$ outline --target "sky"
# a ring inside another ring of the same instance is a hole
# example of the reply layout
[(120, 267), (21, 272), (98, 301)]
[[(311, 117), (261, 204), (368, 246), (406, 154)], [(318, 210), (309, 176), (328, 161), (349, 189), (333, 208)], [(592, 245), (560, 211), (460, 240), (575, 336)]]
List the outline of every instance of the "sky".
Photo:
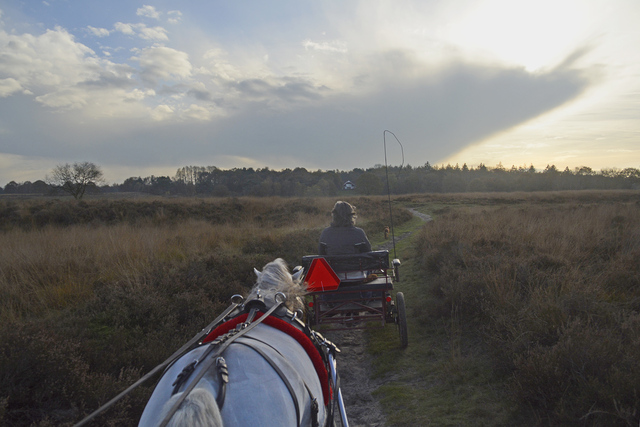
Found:
[(405, 165), (443, 164), (544, 167), (552, 163), (560, 169), (587, 166), (594, 169), (640, 167), (640, 6), (639, 0), (292, 0), (248, 1), (196, 0), (185, 2), (162, 0), (0, 0), (0, 183), (42, 180), (56, 165), (87, 161), (100, 165), (108, 183), (120, 183), (131, 176), (174, 176), (177, 169), (186, 165), (238, 168), (349, 170), (385, 164), (384, 135), (389, 165), (401, 165), (403, 152), (385, 130), (393, 132), (402, 143)]

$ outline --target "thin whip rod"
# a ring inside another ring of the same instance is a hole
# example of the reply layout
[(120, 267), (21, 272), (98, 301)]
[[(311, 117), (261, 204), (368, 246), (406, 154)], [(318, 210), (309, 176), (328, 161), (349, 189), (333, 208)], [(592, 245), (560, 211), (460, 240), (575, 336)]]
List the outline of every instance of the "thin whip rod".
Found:
[(387, 184), (388, 199), (389, 207), (390, 223), (391, 227), (393, 248), (394, 254), (394, 258), (397, 258), (396, 252), (395, 239), (393, 220), (390, 193), (390, 187), (388, 169), (387, 161), (386, 138), (387, 133), (391, 134), (396, 140), (400, 146), (402, 155), (402, 162), (400, 168), (402, 168), (404, 164), (404, 154), (403, 147), (396, 135), (392, 132), (388, 130), (384, 130), (383, 133), (384, 151), (385, 161), (385, 165)]

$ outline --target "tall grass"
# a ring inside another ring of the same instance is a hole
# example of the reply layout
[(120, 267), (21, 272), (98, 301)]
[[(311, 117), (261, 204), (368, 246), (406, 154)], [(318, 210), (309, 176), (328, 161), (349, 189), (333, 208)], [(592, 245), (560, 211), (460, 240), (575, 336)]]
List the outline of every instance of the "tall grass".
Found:
[[(165, 359), (225, 308), (232, 294), (246, 292), (254, 282), (253, 268), (262, 266), (277, 257), (284, 258), (291, 267), (299, 264), (303, 255), (315, 253), (320, 229), (330, 223), (330, 211), (336, 199), (264, 199), (243, 198), (203, 200), (186, 199), (128, 200), (97, 199), (80, 202), (41, 199), (0, 204), (0, 252), (0, 425), (71, 425), (118, 393)], [(95, 425), (131, 425), (137, 423), (152, 385), (143, 387), (101, 417)], [(382, 235), (387, 211), (382, 198), (351, 199), (358, 207), (362, 225), (372, 239)]]
[(563, 201), (562, 193), (549, 196), (552, 203), (522, 199), (519, 203), (490, 202), (486, 200), (473, 204), (473, 198), (467, 198), (464, 209), (449, 206), (440, 210), (440, 215), (421, 232), (418, 245), (421, 267), (429, 279), (431, 292), (438, 302), (423, 321), (429, 321), (432, 316), (451, 317), (452, 307), (465, 322), (474, 324), (492, 351), (496, 370), (507, 378), (512, 392), (525, 407), (532, 408), (544, 422), (581, 425), (637, 425), (640, 419), (640, 314), (640, 200), (637, 193), (612, 193), (609, 201), (604, 193), (591, 197), (578, 193), (568, 193)]

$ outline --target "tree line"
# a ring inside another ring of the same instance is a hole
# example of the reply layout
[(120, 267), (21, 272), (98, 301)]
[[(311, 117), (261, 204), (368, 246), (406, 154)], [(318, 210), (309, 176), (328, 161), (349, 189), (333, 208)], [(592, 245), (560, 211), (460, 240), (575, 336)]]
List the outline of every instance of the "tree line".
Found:
[[(507, 168), (499, 164), (493, 168), (481, 164), (474, 168), (456, 165), (431, 166), (428, 162), (421, 167), (376, 165), (367, 169), (356, 168), (350, 171), (322, 170), (310, 171), (304, 168), (287, 169), (276, 171), (266, 167), (261, 169), (245, 168), (221, 169), (214, 166), (186, 166), (178, 169), (174, 177), (164, 176), (130, 177), (120, 184), (102, 185), (103, 176), (99, 166), (85, 162), (80, 164), (57, 166), (44, 181), (16, 183), (12, 181), (0, 189), (0, 193), (11, 194), (51, 194), (65, 192), (79, 199), (84, 193), (107, 192), (136, 192), (156, 195), (209, 196), (219, 197), (240, 196), (268, 197), (272, 196), (295, 197), (335, 196), (345, 191), (352, 191), (356, 194), (369, 195), (395, 194), (534, 191), (580, 190), (593, 189), (640, 189), (640, 170), (635, 168), (620, 169), (616, 168), (604, 169), (598, 172), (586, 166), (561, 170), (554, 165), (548, 165), (542, 170), (537, 170), (533, 165)], [(356, 185), (354, 190), (344, 190), (347, 180)], [(72, 173), (78, 166), (82, 166), (79, 174)]]

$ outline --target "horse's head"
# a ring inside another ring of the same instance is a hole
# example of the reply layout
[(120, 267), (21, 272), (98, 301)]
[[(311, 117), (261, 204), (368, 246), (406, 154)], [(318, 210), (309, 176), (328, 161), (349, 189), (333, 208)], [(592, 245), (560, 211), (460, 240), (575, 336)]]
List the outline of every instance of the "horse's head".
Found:
[(306, 293), (306, 289), (300, 284), (300, 276), (301, 272), (292, 275), (283, 259), (279, 258), (263, 266), (263, 271), (254, 270), (257, 276), (257, 282), (247, 298), (247, 300), (251, 300), (259, 295), (263, 297), (266, 305), (271, 306), (276, 303), (275, 295), (280, 292), (286, 295), (287, 299), (285, 304), (289, 310), (296, 311), (300, 309), (304, 309), (304, 302), (303, 297)]

